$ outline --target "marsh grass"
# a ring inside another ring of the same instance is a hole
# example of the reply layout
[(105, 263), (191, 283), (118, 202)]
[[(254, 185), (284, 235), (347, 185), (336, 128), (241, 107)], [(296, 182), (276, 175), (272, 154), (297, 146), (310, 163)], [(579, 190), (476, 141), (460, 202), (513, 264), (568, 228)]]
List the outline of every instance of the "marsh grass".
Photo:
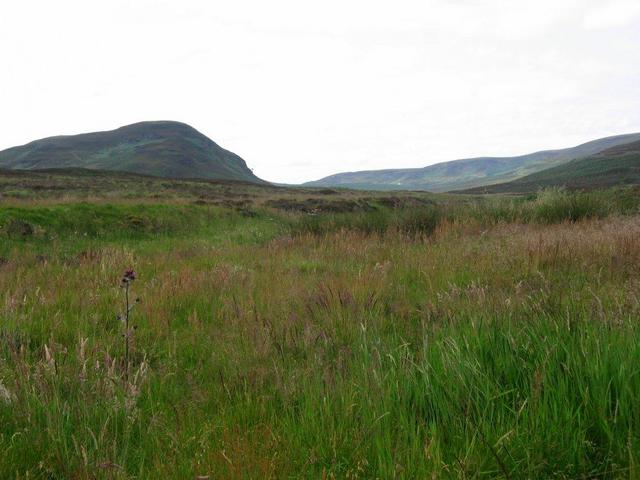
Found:
[[(0, 478), (194, 478), (199, 475), (220, 478), (629, 478), (638, 477), (640, 365), (640, 222), (635, 203), (610, 192), (593, 194), (599, 214), (574, 217), (575, 207), (559, 191), (547, 197), (478, 200), (400, 211), (384, 207), (372, 212), (319, 216), (261, 211), (255, 218), (196, 206), (194, 216), (177, 220), (173, 230), (134, 236), (110, 231), (84, 236), (58, 219), (37, 223), (38, 208), (26, 219), (59, 239), (46, 245), (35, 236), (6, 239), (0, 281)], [(145, 301), (136, 307), (136, 333), (128, 385), (122, 382), (119, 366), (126, 353), (113, 307), (122, 302), (118, 273), (129, 264), (143, 274), (134, 286)], [(114, 223), (130, 214), (145, 217), (147, 210), (125, 206)], [(537, 215), (537, 209), (550, 203), (564, 214)], [(84, 219), (95, 224), (114, 221), (99, 217), (100, 208)], [(157, 221), (166, 222), (183, 212), (178, 208)]]
[(375, 234), (380, 235), (390, 232), (399, 232), (412, 236), (428, 237), (434, 234), (438, 226), (443, 223), (473, 223), (481, 227), (487, 227), (502, 224), (552, 224), (604, 217), (611, 215), (628, 215), (640, 212), (640, 192), (627, 188), (616, 190), (585, 192), (572, 192), (561, 189), (546, 189), (528, 197), (517, 197), (497, 196), (465, 198), (438, 203), (417, 205), (407, 208), (390, 208), (386, 206), (377, 206), (368, 210), (352, 213), (332, 213), (320, 215), (297, 215), (290, 220), (290, 230), (295, 234), (310, 233), (316, 235), (323, 235), (340, 231), (355, 231), (370, 235)]
[(549, 189), (540, 192), (535, 201), (534, 210), (535, 219), (543, 223), (558, 223), (564, 221), (569, 221), (573, 222), (585, 219), (603, 217), (608, 214), (608, 206), (598, 199), (596, 194), (588, 192), (584, 193), (572, 193), (559, 189)]

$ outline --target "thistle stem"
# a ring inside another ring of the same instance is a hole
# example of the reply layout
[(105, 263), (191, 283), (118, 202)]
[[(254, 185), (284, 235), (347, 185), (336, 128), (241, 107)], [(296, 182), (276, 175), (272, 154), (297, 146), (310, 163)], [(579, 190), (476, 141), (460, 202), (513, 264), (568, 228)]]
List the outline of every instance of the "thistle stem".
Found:
[(130, 313), (129, 302), (129, 283), (127, 283), (125, 287), (125, 336), (124, 334), (125, 342), (125, 370), (124, 374), (125, 382), (128, 382), (129, 360), (129, 317)]

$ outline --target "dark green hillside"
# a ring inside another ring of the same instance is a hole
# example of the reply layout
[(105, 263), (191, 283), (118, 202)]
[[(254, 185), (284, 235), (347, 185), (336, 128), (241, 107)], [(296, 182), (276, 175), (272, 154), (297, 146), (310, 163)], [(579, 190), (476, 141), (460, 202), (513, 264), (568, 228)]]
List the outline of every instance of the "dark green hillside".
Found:
[(575, 160), (565, 164), (538, 172), (510, 182), (487, 186), (466, 190), (465, 193), (522, 193), (531, 192), (548, 187), (566, 187), (572, 189), (592, 189), (622, 185), (640, 184), (640, 141), (610, 148), (598, 154)]
[(428, 166), (423, 168), (395, 169), (339, 173), (305, 184), (309, 186), (338, 187), (383, 190), (424, 190), (439, 192), (478, 187), (510, 181), (579, 158), (595, 154), (609, 148), (640, 140), (640, 133), (602, 138), (570, 148), (541, 151), (513, 157), (482, 157), (450, 161)]
[(262, 182), (247, 166), (244, 160), (237, 155), (222, 148), (210, 139), (190, 126), (182, 123), (169, 121), (139, 122), (111, 131), (90, 133), (70, 136), (57, 136), (34, 141), (25, 145), (8, 149), (0, 152), (0, 168), (36, 170), (55, 168), (78, 168), (121, 171), (172, 178), (198, 178)]

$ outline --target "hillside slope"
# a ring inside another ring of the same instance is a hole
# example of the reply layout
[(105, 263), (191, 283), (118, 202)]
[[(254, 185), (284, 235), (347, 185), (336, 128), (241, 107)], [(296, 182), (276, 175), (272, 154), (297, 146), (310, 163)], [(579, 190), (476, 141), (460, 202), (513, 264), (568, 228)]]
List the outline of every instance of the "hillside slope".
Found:
[(542, 188), (553, 187), (566, 187), (570, 189), (588, 189), (601, 188), (621, 185), (640, 184), (640, 140), (629, 144), (619, 145), (603, 151), (595, 155), (571, 161), (567, 163), (532, 174), (510, 182), (479, 187), (465, 190), (464, 193), (523, 193), (534, 192)]
[(190, 126), (182, 123), (170, 121), (154, 121), (133, 124), (110, 131), (89, 133), (69, 136), (57, 136), (34, 141), (22, 146), (0, 151), (0, 168), (36, 170), (55, 168), (80, 168), (102, 170), (111, 170), (174, 178), (197, 178), (262, 182), (247, 166), (244, 160), (237, 155), (222, 148), (210, 139)]
[(438, 192), (463, 189), (510, 181), (575, 159), (595, 154), (609, 148), (640, 140), (640, 133), (601, 138), (575, 147), (565, 149), (541, 151), (525, 155), (510, 157), (484, 157), (456, 160), (437, 164), (422, 168), (365, 171), (336, 174), (305, 184), (309, 186), (341, 187), (386, 190), (396, 189), (427, 190)]

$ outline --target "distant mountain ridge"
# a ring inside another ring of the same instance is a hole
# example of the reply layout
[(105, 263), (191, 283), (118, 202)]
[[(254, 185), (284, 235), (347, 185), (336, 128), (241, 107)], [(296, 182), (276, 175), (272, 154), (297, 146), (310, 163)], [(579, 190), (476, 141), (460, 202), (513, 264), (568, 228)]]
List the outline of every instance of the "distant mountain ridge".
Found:
[(640, 185), (640, 141), (637, 141), (615, 146), (593, 155), (578, 159), (528, 175), (510, 182), (477, 187), (463, 191), (463, 193), (528, 193), (535, 192), (543, 188), (554, 187), (562, 187), (585, 190), (589, 189), (628, 185)]
[(376, 170), (342, 173), (335, 174), (316, 181), (308, 182), (305, 186), (339, 187), (381, 190), (426, 190), (437, 192), (466, 189), (510, 181), (579, 158), (595, 154), (607, 149), (640, 140), (640, 132), (603, 138), (585, 143), (571, 148), (541, 151), (513, 157), (481, 157), (449, 161), (421, 168)]
[(147, 121), (133, 124), (109, 131), (51, 137), (33, 141), (25, 145), (0, 151), (0, 168), (32, 170), (71, 168), (128, 172), (170, 178), (197, 178), (221, 180), (233, 180), (263, 183), (248, 167), (243, 159), (234, 153), (224, 149), (189, 125), (173, 121)]

